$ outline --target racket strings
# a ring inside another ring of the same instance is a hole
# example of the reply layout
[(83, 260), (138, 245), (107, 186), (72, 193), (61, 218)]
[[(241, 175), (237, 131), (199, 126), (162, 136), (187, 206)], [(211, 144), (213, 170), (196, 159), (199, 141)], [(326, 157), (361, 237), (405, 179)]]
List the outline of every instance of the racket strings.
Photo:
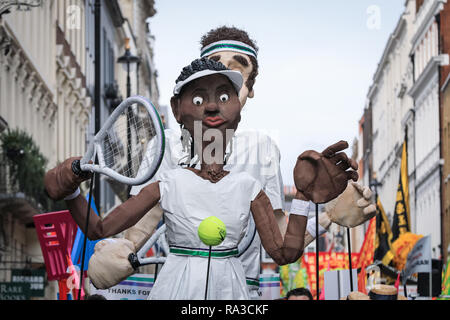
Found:
[(156, 147), (156, 131), (155, 126), (146, 108), (136, 104), (128, 107), (120, 114), (112, 125), (107, 131), (103, 139), (102, 148), (105, 165), (123, 176), (127, 177), (134, 178), (148, 170), (151, 162), (146, 155), (152, 154), (151, 149)]

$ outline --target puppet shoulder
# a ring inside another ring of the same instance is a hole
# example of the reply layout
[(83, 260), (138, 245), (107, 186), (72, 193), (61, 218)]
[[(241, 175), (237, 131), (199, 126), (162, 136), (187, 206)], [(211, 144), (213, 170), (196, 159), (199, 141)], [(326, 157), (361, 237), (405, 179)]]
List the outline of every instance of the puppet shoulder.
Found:
[(279, 156), (279, 148), (276, 142), (272, 137), (265, 133), (260, 131), (254, 130), (247, 130), (243, 131), (237, 131), (233, 140), (237, 146), (246, 144), (248, 151), (257, 150), (264, 151), (269, 150)]

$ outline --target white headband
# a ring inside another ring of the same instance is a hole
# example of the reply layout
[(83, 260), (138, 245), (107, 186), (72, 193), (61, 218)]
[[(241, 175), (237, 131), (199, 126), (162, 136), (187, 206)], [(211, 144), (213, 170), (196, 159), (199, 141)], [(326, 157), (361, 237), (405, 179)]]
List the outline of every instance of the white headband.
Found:
[(226, 51), (233, 51), (241, 53), (255, 57), (256, 60), (257, 54), (256, 50), (252, 47), (244, 43), (239, 41), (229, 40), (223, 40), (216, 42), (212, 43), (202, 48), (201, 51), (200, 57), (203, 57), (207, 55), (210, 55), (217, 52)]

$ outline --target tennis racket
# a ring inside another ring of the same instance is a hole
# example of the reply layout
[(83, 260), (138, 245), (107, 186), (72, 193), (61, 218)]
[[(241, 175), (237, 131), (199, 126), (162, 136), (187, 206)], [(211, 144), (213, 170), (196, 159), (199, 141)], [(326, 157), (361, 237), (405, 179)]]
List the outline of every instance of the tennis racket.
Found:
[[(119, 182), (129, 185), (140, 185), (151, 179), (159, 168), (164, 154), (164, 147), (165, 141), (163, 124), (156, 109), (149, 100), (141, 96), (133, 96), (124, 100), (112, 113), (89, 145), (86, 154), (79, 162), (75, 161), (72, 167), (75, 174), (82, 175), (88, 171), (103, 174)], [(97, 163), (94, 162), (97, 155)]]

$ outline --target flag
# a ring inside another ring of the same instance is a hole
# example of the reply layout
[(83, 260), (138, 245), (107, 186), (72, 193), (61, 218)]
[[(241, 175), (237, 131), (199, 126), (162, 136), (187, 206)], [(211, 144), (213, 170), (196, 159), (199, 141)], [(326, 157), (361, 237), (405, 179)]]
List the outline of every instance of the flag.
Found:
[(374, 250), (376, 230), (376, 218), (372, 218), (369, 223), (365, 236), (364, 241), (361, 247), (359, 255), (359, 259), (356, 267), (362, 269), (358, 276), (358, 291), (366, 293), (366, 275), (365, 268), (373, 263), (374, 255)]
[(375, 246), (374, 259), (381, 261), (385, 265), (390, 265), (394, 256), (392, 251), (391, 244), (392, 234), (391, 230), (389, 226), (390, 225), (379, 197), (377, 197), (377, 210), (378, 212), (376, 218), (376, 227)]
[(399, 182), (397, 190), (396, 200), (392, 228), (392, 242), (396, 240), (403, 233), (411, 231), (410, 222), (409, 194), (408, 179), (407, 154), (406, 141), (403, 144)]
[(374, 255), (376, 230), (376, 218), (372, 218), (369, 223), (365, 236), (364, 241), (361, 247), (359, 255), (359, 260), (356, 268), (362, 268), (368, 266), (372, 264), (374, 259)]
[(450, 295), (450, 255), (448, 255), (447, 262), (444, 270), (442, 280), (443, 278), (442, 287), (442, 295)]
[(403, 284), (406, 284), (407, 278), (416, 273), (431, 273), (432, 269), (431, 241), (431, 237), (430, 235), (420, 238), (415, 244), (411, 251), (408, 253), (407, 260), (405, 267), (403, 271)]

